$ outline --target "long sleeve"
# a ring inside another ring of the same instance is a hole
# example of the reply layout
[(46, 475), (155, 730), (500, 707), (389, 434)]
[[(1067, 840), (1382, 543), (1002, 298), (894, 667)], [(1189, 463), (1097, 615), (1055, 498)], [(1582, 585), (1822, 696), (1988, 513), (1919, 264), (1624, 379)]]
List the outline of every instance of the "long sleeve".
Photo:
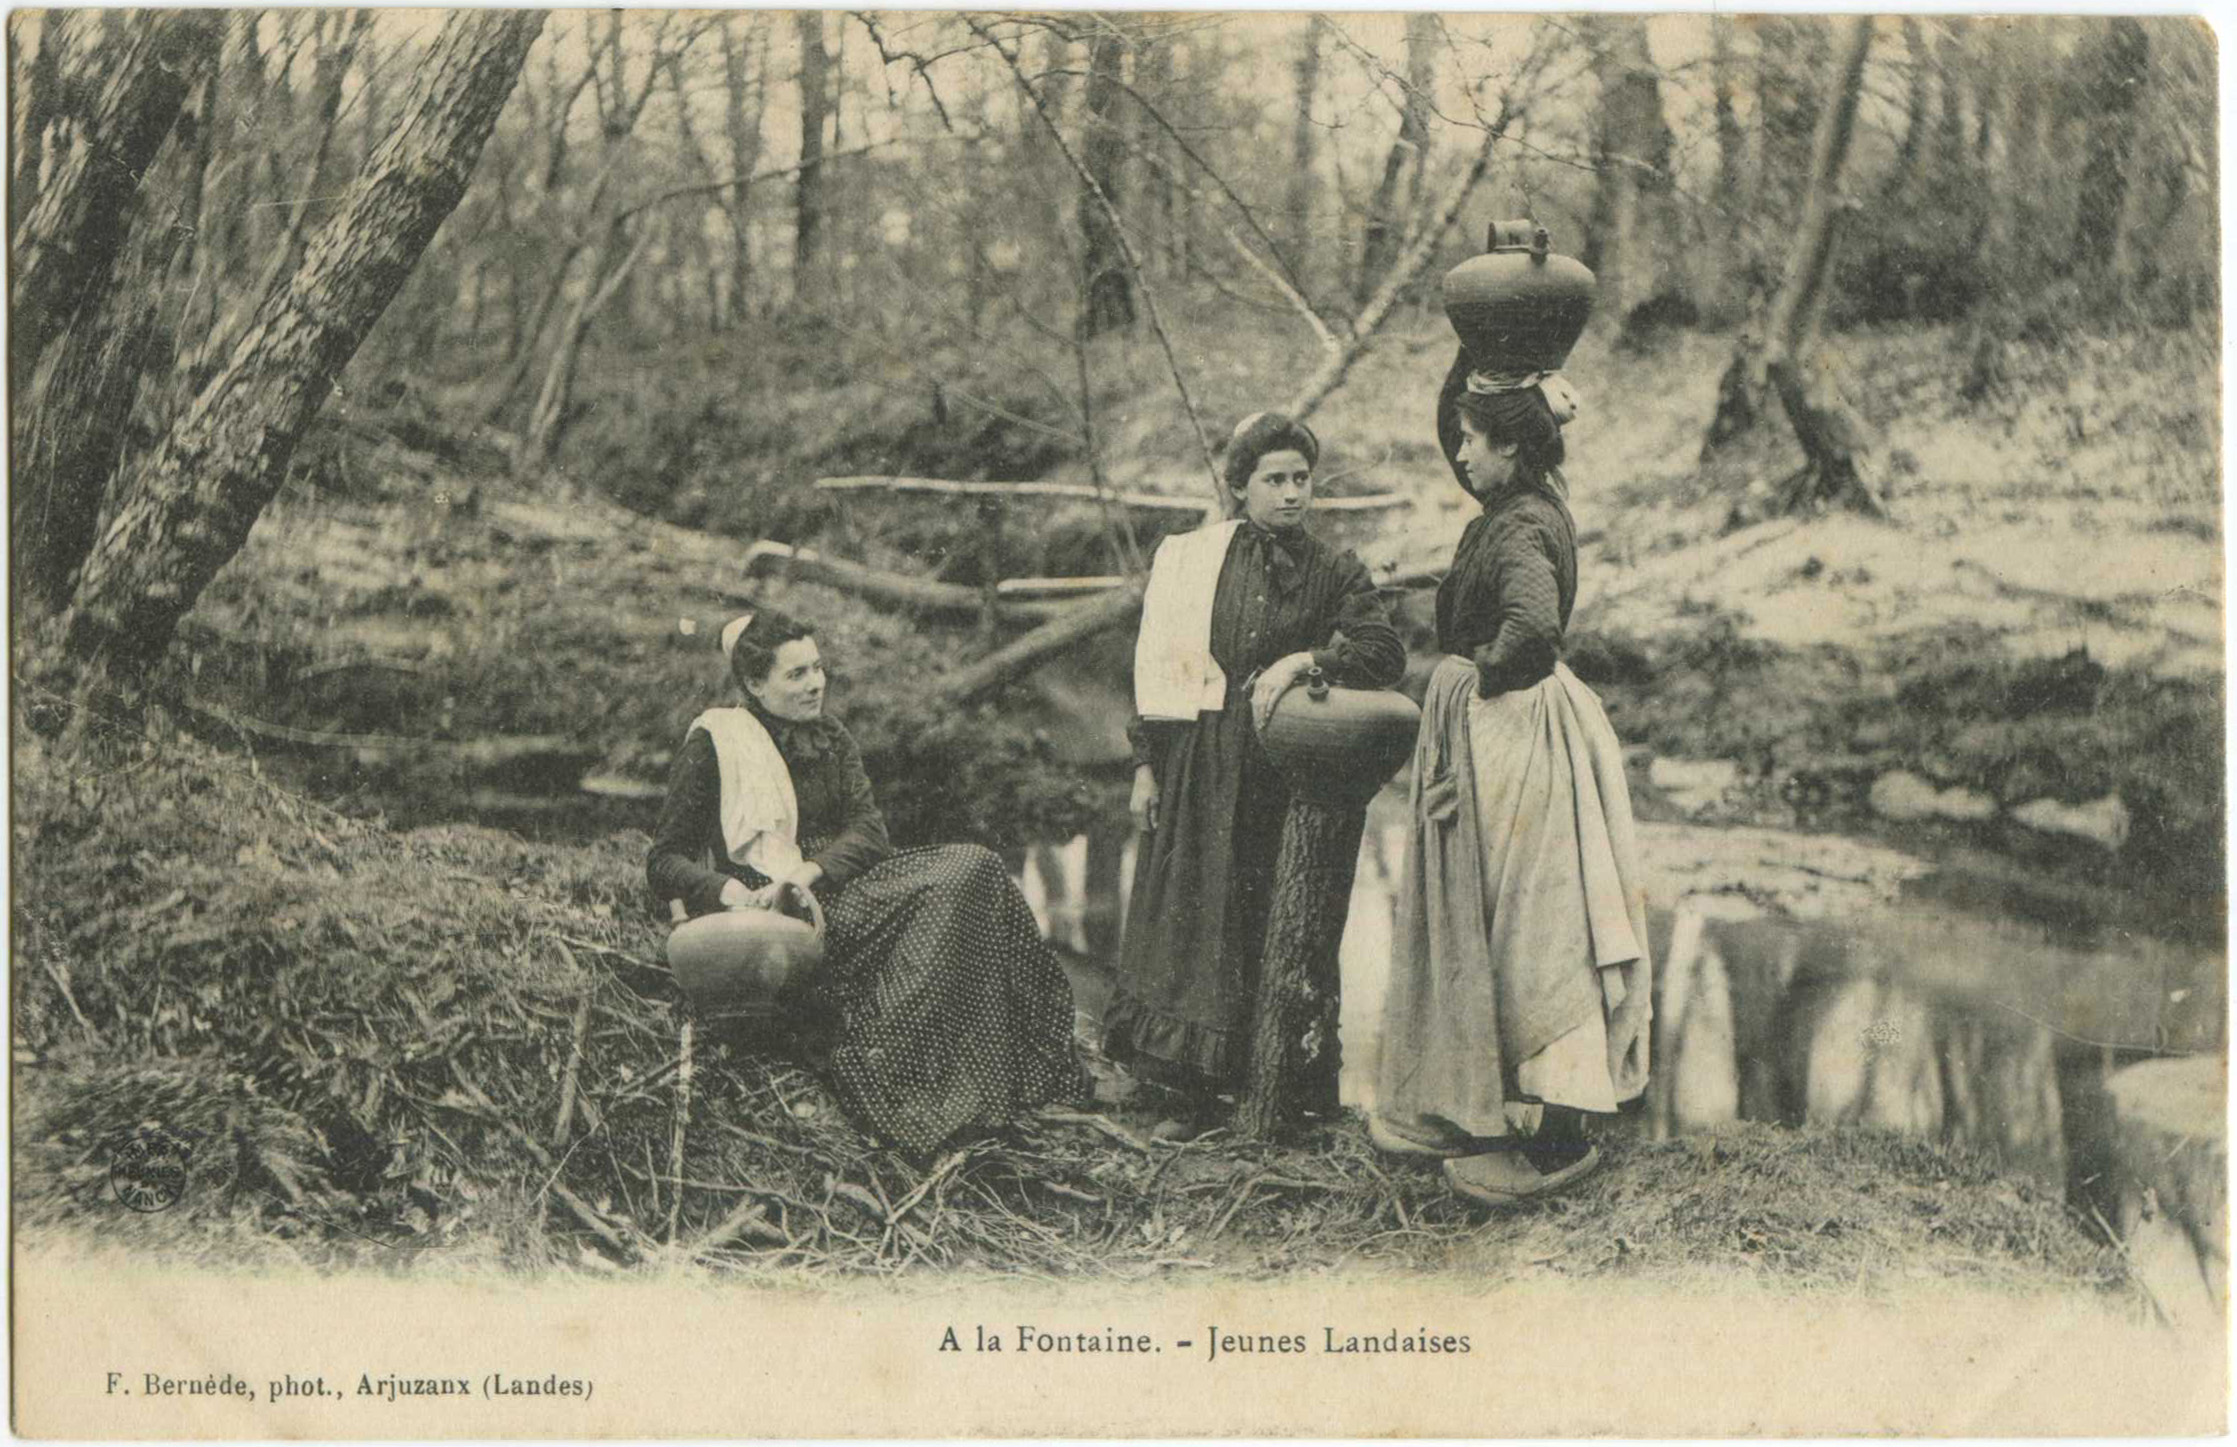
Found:
[(1126, 730), (1135, 763), (1160, 770), (1173, 739), (1187, 728), (1186, 724), (1168, 720), (1149, 720), (1136, 713), (1130, 718)]
[(1363, 562), (1347, 551), (1338, 559), (1341, 593), (1330, 644), (1313, 651), (1314, 664), (1335, 681), (1346, 686), (1382, 688), (1395, 684), (1404, 673), (1405, 648)]
[(720, 775), (712, 740), (705, 732), (693, 731), (674, 760), (665, 801), (647, 857), (647, 876), (656, 908), (665, 915), (668, 899), (683, 899), (689, 913), (695, 916), (720, 909), (720, 891), (730, 877), (709, 866), (707, 844), (720, 804)]
[(1560, 583), (1553, 541), (1538, 527), (1513, 528), (1501, 537), (1497, 561), (1501, 582), (1494, 634), (1469, 652), (1479, 674), (1479, 693), (1486, 697), (1531, 687), (1550, 675), (1558, 658), (1563, 632)]
[(886, 824), (876, 801), (859, 747), (842, 725), (834, 730), (839, 747), (825, 766), (838, 770), (842, 804), (838, 830), (805, 856), (822, 869), (825, 883), (833, 888), (846, 883), (887, 857), (892, 851)]

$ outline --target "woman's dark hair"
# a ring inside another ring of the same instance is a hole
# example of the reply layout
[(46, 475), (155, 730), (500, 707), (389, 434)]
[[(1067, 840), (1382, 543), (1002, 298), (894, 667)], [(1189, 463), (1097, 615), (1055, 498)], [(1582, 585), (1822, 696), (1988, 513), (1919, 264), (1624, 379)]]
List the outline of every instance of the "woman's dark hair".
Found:
[(786, 643), (813, 636), (813, 630), (803, 623), (773, 610), (756, 610), (729, 650), (729, 662), (732, 679), (742, 691), (750, 684), (765, 684), (774, 665), (776, 652)]
[(1549, 472), (1565, 460), (1565, 448), (1561, 428), (1539, 387), (1533, 385), (1513, 391), (1489, 394), (1462, 392), (1455, 403), (1463, 417), (1494, 444), (1517, 444), (1517, 485), (1541, 486)]
[(1263, 457), (1272, 452), (1283, 450), (1296, 451), (1305, 458), (1308, 466), (1317, 465), (1320, 449), (1317, 437), (1307, 425), (1282, 413), (1260, 412), (1247, 417), (1237, 426), (1226, 447), (1223, 462), (1223, 480), (1231, 494), (1240, 494)]

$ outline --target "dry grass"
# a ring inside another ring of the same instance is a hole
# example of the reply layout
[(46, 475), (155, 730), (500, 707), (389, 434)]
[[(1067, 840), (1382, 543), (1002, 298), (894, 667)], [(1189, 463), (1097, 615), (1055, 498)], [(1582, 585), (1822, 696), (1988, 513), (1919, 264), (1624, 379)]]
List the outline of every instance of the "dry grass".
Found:
[[(671, 1168), (682, 1019), (638, 904), (638, 835), (586, 848), (534, 845), (492, 830), (444, 827), (396, 835), (289, 796), (240, 759), (183, 738), (145, 746), (127, 736), (65, 754), (29, 738), (18, 752), (17, 900), (18, 1219), (35, 1232), (90, 1232), (161, 1255), (414, 1269), (430, 1259), (483, 1260), (525, 1272), (697, 1262), (746, 1277), (877, 1276), (953, 1270), (1054, 1279), (1269, 1275), (1363, 1269), (1456, 1270), (1492, 1280), (1544, 1272), (1678, 1279), (1748, 1273), (1799, 1286), (1870, 1287), (1923, 1272), (2018, 1286), (2111, 1287), (2119, 1271), (2053, 1200), (1944, 1149), (1875, 1135), (1751, 1127), (1704, 1142), (1653, 1143), (1611, 1135), (1608, 1169), (1573, 1195), (1487, 1224), (1432, 1172), (1380, 1161), (1348, 1119), (1281, 1145), (1149, 1142), (1146, 1118), (1058, 1108), (929, 1161), (909, 1160), (860, 1137), (812, 1077), (766, 1044), (701, 1038), (680, 1174)], [(153, 1127), (194, 1143), (187, 1193), (172, 1211), (136, 1216), (115, 1203), (106, 1174), (120, 1142)]]

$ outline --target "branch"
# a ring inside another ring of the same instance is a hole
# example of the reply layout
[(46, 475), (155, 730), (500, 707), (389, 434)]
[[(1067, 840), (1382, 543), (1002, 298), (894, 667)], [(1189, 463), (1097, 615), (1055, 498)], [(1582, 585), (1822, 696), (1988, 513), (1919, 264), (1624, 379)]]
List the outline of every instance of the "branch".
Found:
[[(1292, 287), (1302, 292), (1304, 283), (1278, 245), (1260, 225), (1253, 210), (1233, 189), (1221, 174), (1206, 161), (1148, 99), (1144, 97), (1130, 84), (1121, 79), (1113, 82), (1169, 137), (1185, 156), (1215, 182), (1275, 258)], [(1074, 69), (1056, 69), (1042, 73), (1048, 75), (1062, 75), (1086, 78), (1085, 73)]]
[[(669, 201), (697, 195), (710, 194), (734, 188), (744, 190), (762, 182), (797, 176), (803, 167), (797, 164), (760, 171), (750, 175), (678, 188), (663, 192), (618, 212), (614, 218), (616, 225), (642, 212)], [(822, 165), (853, 158), (915, 138), (896, 136), (821, 156), (815, 164)], [(958, 137), (968, 140), (980, 139), (974, 136)]]
[(990, 44), (1002, 59), (1066, 162), (1104, 211), (1136, 287), (1143, 300), (1147, 317), (1164, 353), (1166, 362), (1195, 434), (1215, 497), (1222, 487), (1214, 451), (1193, 398), (1187, 388), (1170, 337), (1163, 324), (1155, 297), (1126, 233), (1125, 223), (1102, 186), (1076, 155), (1019, 66), (1015, 57), (988, 34), (977, 19), (965, 16), (967, 25)]
[[(877, 491), (886, 493), (1006, 499), (1039, 498), (1091, 501), (1106, 500), (1145, 510), (1197, 512), (1201, 504), (1177, 494), (1146, 492), (1114, 492), (1079, 483), (961, 481), (941, 479), (878, 475), (826, 477), (815, 480), (815, 488), (826, 491)], [(1393, 492), (1316, 499), (1315, 510), (1375, 511), (1406, 506), (1407, 497)]]
[[(776, 572), (785, 579), (817, 583), (913, 613), (936, 616), (984, 617), (987, 601), (984, 592), (977, 588), (871, 568), (865, 565), (823, 557), (815, 551), (764, 540), (749, 547), (741, 571), (749, 580), (766, 560), (778, 565)], [(1062, 614), (1062, 605), (1024, 601), (998, 606), (996, 618), (1022, 622), (1045, 622)], [(718, 587), (717, 591), (728, 601), (750, 604), (756, 600), (751, 592)]]
[(1511, 105), (1503, 99), (1499, 115), (1489, 129), (1470, 166), (1446, 194), (1436, 222), (1425, 229), (1362, 308), (1352, 325), (1352, 337), (1339, 352), (1328, 358), (1284, 408), (1292, 417), (1306, 418), (1339, 386), (1390, 314), (1400, 296), (1425, 269), (1489, 167), (1494, 147), (1511, 121)]

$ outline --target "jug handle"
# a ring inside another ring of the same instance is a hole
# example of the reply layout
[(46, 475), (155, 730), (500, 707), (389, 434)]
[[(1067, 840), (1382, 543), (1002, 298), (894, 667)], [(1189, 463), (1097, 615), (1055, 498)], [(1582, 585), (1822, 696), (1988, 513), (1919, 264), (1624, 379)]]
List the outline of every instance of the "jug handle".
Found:
[(826, 931), (826, 922), (823, 907), (811, 888), (796, 885), (786, 891), (788, 898), (797, 898), (805, 902), (808, 920), (816, 937), (822, 939)]

